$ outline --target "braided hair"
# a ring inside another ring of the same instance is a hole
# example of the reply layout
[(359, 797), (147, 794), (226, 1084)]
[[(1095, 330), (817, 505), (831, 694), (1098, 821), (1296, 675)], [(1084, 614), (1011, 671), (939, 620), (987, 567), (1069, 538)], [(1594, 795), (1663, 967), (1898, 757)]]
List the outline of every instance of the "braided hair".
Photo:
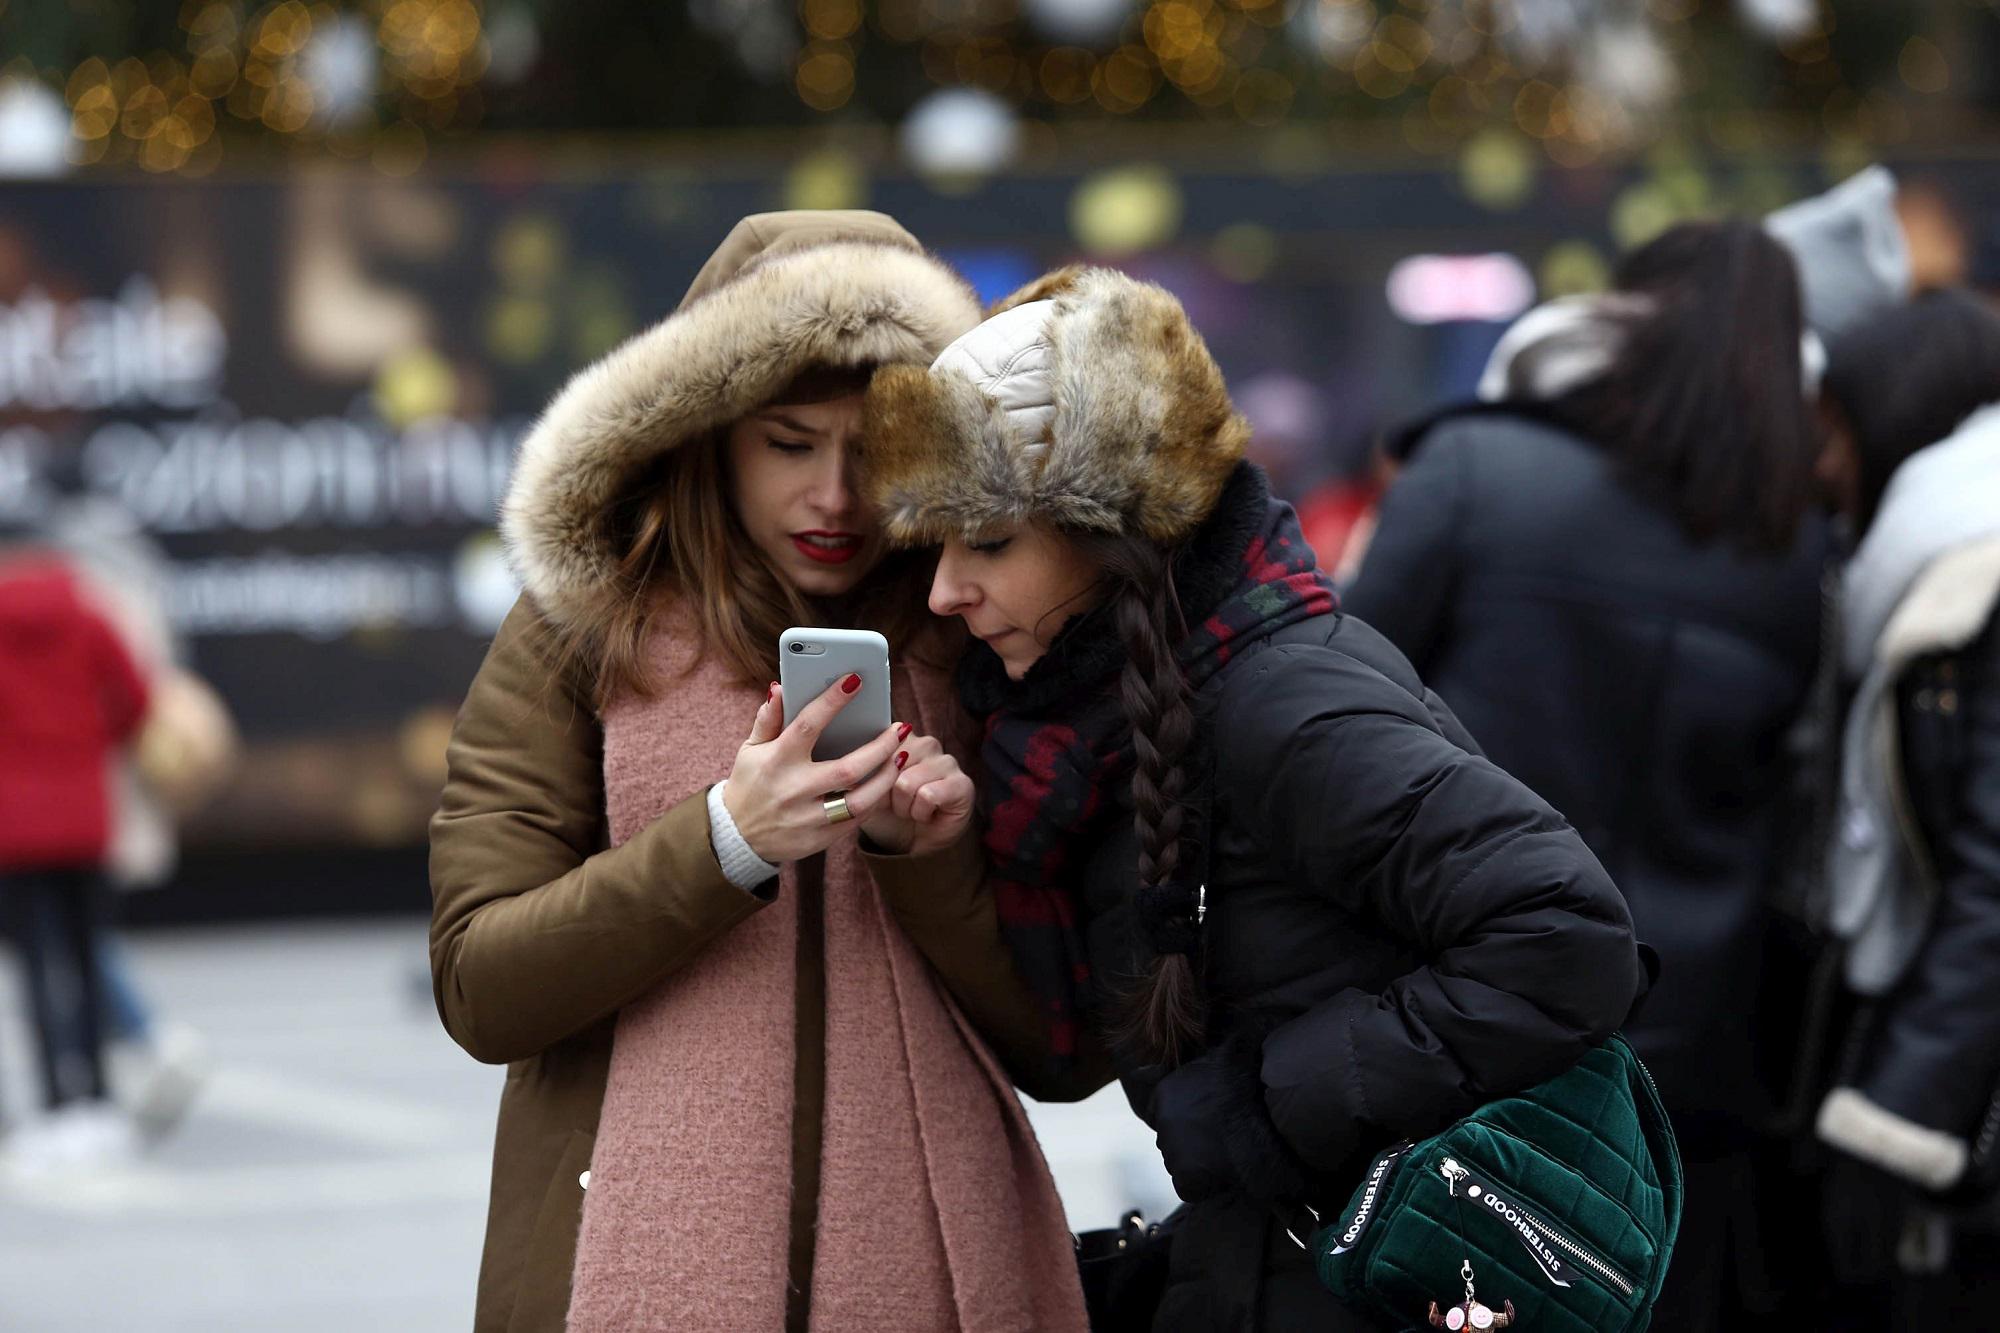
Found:
[(1196, 721), (1190, 688), (1176, 657), (1176, 648), (1188, 631), (1172, 578), (1174, 551), (1143, 539), (1123, 536), (1083, 539), (1105, 573), (1108, 606), (1126, 653), (1118, 685), (1120, 704), (1130, 725), (1134, 760), (1132, 780), (1139, 885), (1134, 909), (1142, 935), (1154, 955), (1125, 998), (1112, 1035), (1152, 1060), (1173, 1068), (1202, 1037), (1205, 1007), (1197, 962), (1196, 887), (1187, 883), (1182, 862), (1188, 810), (1186, 757), (1194, 742)]

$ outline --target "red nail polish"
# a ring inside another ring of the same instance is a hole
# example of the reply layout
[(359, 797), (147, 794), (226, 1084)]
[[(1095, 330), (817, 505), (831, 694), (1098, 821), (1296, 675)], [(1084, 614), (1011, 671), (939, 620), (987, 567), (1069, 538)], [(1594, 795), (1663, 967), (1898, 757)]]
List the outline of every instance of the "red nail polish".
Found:
[(858, 673), (851, 673), (841, 681), (840, 687), (843, 693), (850, 695), (858, 691), (862, 683), (862, 679)]
[(895, 759), (895, 768), (899, 771), (905, 767), (909, 757), (907, 752), (899, 752)]
[(910, 734), (912, 730), (911, 724), (904, 723), (899, 725), (897, 738), (899, 742), (907, 738)]
[(776, 682), (772, 682), (767, 689), (767, 703), (775, 698), (777, 692), (779, 687)]

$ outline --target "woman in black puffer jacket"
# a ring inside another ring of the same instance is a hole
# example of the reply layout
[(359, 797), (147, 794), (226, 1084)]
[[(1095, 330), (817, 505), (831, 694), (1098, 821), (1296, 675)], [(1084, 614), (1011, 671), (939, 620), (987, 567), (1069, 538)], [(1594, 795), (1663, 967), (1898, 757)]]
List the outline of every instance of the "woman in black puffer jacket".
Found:
[(1660, 951), (1663, 976), (1627, 1035), (1656, 1079), (1680, 1139), (1688, 1201), (1656, 1326), (1699, 1333), (1769, 1315), (1794, 1280), (1792, 1182), (1769, 1130), (1778, 1110), (1768, 1071), (1798, 1040), (1798, 1024), (1769, 1024), (1781, 969), (1768, 967), (1781, 937), (1769, 902), (1788, 868), (1788, 742), (1814, 682), (1829, 534), (1812, 501), (1819, 434), (1807, 393), (1798, 269), (1785, 250), (1753, 222), (1733, 221), (1680, 225), (1624, 259), (1613, 292), (1558, 305), (1508, 334), (1519, 354), (1489, 371), (1501, 400), (1444, 414), (1409, 435), (1410, 462), (1385, 497), (1375, 537), (1346, 603), (1405, 652), (1491, 756), (1569, 818), (1627, 895), (1640, 936)]
[(923, 372), (882, 372), (867, 405), (870, 485), (892, 537), (943, 546), (930, 604), (982, 639), (960, 672), (965, 703), (988, 724), (981, 783), (989, 818), (987, 889), (1026, 980), (1049, 1015), (1055, 1070), (1017, 1071), (1031, 1091), (1087, 1092), (1100, 1042), (1136, 1111), (1152, 1125), (1186, 1208), (1173, 1230), (1170, 1283), (1156, 1329), (1366, 1328), (1332, 1301), (1272, 1217), (1276, 1202), (1342, 1202), (1370, 1154), (1560, 1072), (1620, 1025), (1645, 982), (1623, 900), (1579, 837), (1549, 806), (1482, 757), (1452, 715), (1381, 636), (1338, 610), (1290, 511), (1241, 458), (1246, 431), (1203, 344), (1167, 293), (1111, 271), (1070, 269), (1032, 284)]

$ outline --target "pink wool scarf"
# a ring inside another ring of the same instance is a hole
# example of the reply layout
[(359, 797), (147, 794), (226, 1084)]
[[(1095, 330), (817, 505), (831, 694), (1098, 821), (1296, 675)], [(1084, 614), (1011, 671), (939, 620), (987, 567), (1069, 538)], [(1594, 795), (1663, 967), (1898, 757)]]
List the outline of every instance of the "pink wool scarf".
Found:
[[(890, 914), (848, 837), (827, 853), (825, 865), (826, 1054), (821, 1180), (810, 1323), (813, 1333), (894, 1330), (928, 1333), (1081, 1333), (1087, 1326), (1062, 1208), (1032, 1130), (1010, 1084)], [(661, 1329), (700, 1333), (772, 1333), (785, 1327), (790, 1211), (797, 935), (796, 875), (785, 865), (777, 900), (736, 926), (665, 984), (620, 1013), (579, 1235), (568, 1328), (585, 1333)], [(604, 711), (604, 764), (611, 837), (620, 844), (679, 801), (724, 778), (760, 699), (711, 661), (686, 674), (686, 628), (669, 627), (651, 645), (662, 687), (653, 699), (619, 699)], [(965, 725), (943, 674), (899, 663), (891, 685), (896, 717), (953, 745)]]

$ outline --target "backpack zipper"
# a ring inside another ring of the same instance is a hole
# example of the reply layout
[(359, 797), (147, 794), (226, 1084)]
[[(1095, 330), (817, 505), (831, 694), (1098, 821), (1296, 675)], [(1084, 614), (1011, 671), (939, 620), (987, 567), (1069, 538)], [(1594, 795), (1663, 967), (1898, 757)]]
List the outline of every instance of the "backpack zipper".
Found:
[(1566, 1287), (1571, 1284), (1562, 1276), (1560, 1259), (1548, 1252), (1542, 1242), (1547, 1242), (1587, 1268), (1597, 1278), (1629, 1298), (1636, 1292), (1635, 1284), (1605, 1260), (1475, 1177), (1472, 1172), (1454, 1159), (1446, 1158), (1438, 1167), (1451, 1195), (1458, 1196), (1462, 1185), (1465, 1199), (1490, 1211), (1503, 1221), (1544, 1273), (1556, 1285)]

